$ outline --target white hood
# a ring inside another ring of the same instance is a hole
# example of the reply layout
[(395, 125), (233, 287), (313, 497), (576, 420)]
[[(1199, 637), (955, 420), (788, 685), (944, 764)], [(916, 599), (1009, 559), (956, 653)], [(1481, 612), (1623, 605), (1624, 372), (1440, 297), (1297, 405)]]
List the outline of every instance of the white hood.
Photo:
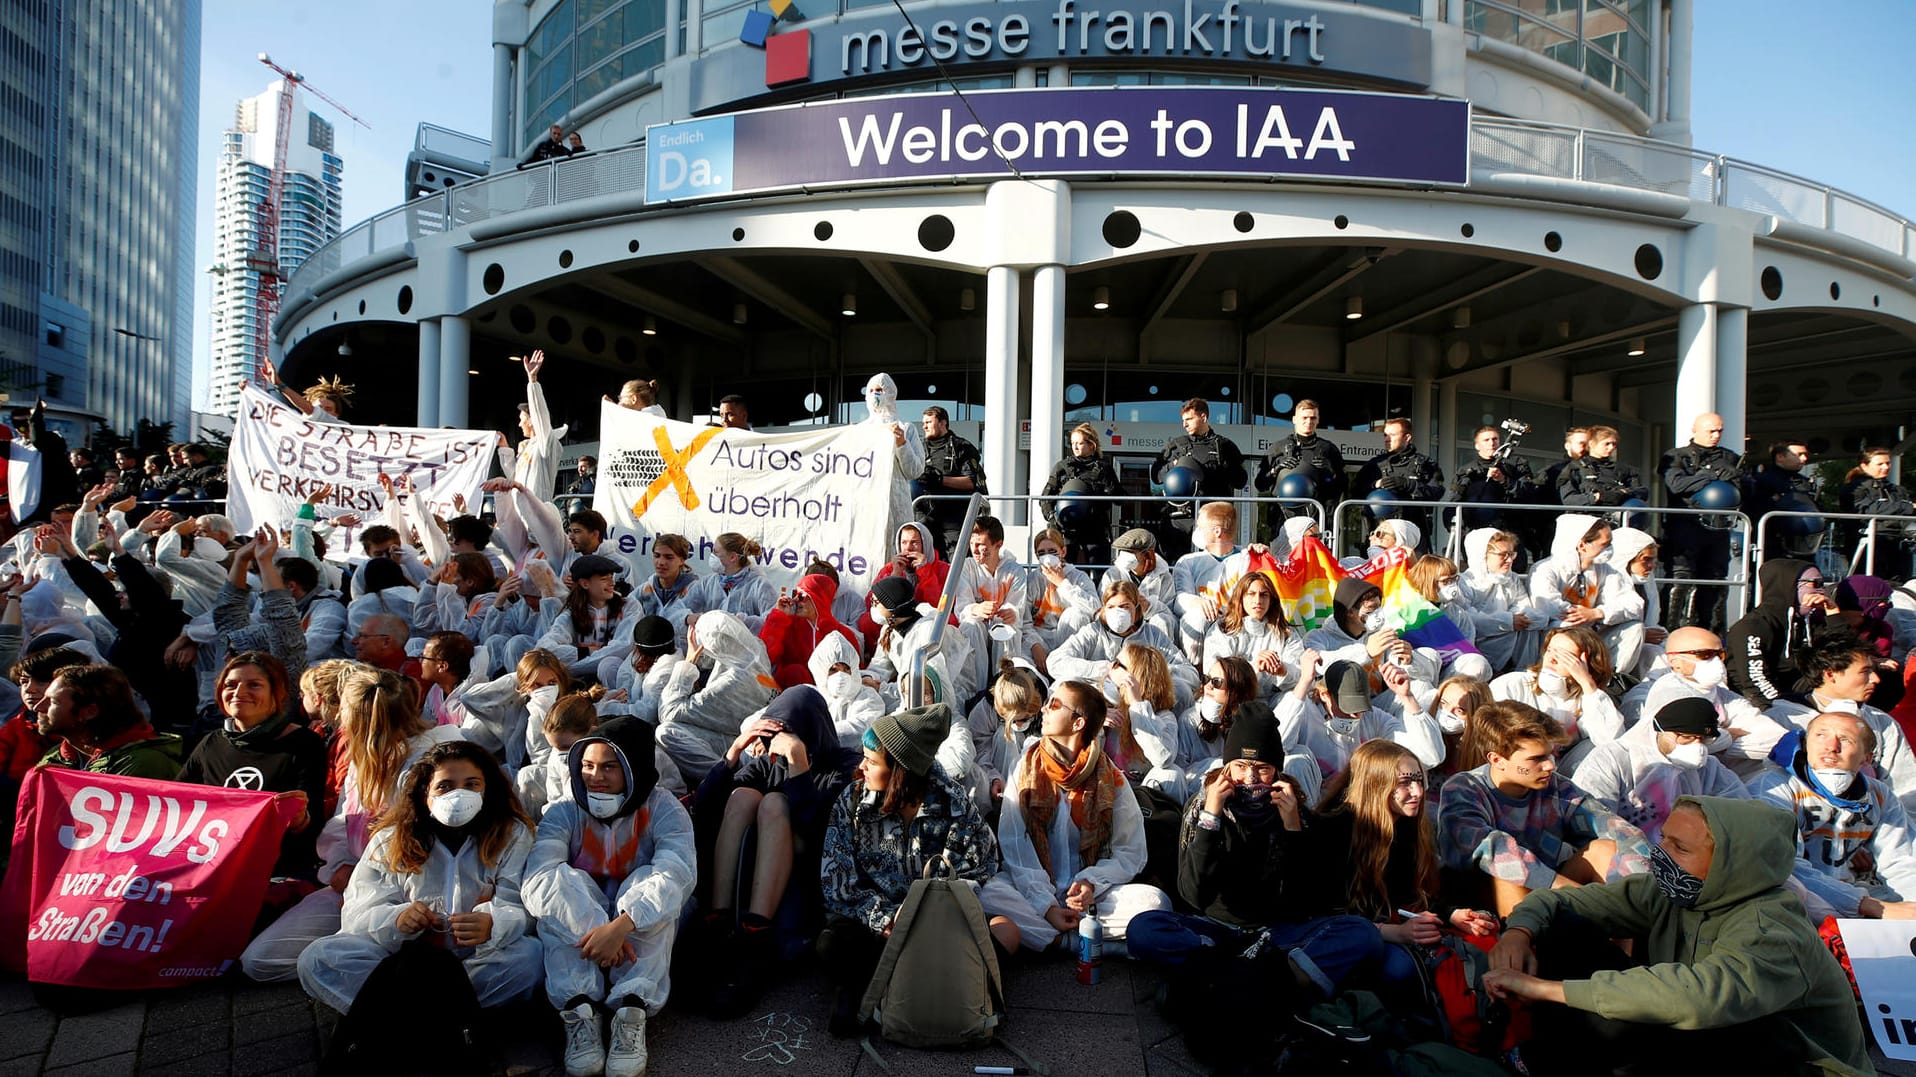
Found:
[(1484, 527), (1471, 530), (1465, 536), (1463, 545), (1466, 556), (1466, 572), (1473, 574), (1487, 574), (1490, 569), (1487, 552), (1489, 544), (1497, 534), (1501, 533), (1501, 529), (1493, 527)]
[(1590, 529), (1602, 521), (1596, 516), (1572, 513), (1558, 516), (1551, 548), (1551, 559), (1566, 572), (1577, 572), (1582, 564), (1576, 549)]
[(856, 674), (860, 668), (860, 657), (850, 642), (840, 632), (827, 632), (819, 639), (807, 661), (807, 665), (814, 685), (819, 686), (822, 692), (832, 666), (841, 663), (846, 665)]
[(897, 422), (897, 402), (898, 396), (896, 384), (888, 374), (881, 372), (872, 376), (865, 385), (863, 395), (871, 419), (876, 421)]
[(1416, 525), (1403, 519), (1387, 519), (1378, 524), (1378, 529), (1388, 531), (1396, 537), (1400, 545), (1415, 553), (1421, 541), (1421, 529)]
[(722, 611), (714, 610), (701, 614), (695, 624), (697, 642), (701, 648), (712, 656), (715, 670), (734, 669), (770, 676), (772, 671), (768, 655), (763, 644), (736, 615)]
[(1296, 516), (1284, 521), (1280, 531), (1279, 545), (1274, 552), (1280, 559), (1289, 557), (1301, 542), (1306, 531), (1317, 522), (1311, 516)]
[[(1628, 565), (1648, 547), (1657, 543), (1656, 537), (1637, 528), (1623, 527), (1613, 529), (1609, 556), (1606, 563), (1613, 569), (1622, 574), (1628, 575)], [(1639, 582), (1634, 576), (1630, 576), (1633, 583)]]

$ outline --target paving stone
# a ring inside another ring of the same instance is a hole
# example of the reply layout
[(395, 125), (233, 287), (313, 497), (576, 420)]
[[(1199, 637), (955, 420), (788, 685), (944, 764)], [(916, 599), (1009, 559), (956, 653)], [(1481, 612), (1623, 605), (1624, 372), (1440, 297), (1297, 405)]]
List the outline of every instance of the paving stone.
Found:
[(16, 1059), (25, 1056), (40, 1056), (45, 1054), (55, 1034), (57, 1019), (51, 1012), (35, 1009), (12, 1014), (0, 1023), (0, 1059)]
[(45, 1056), (41, 1054), (29, 1054), (0, 1062), (0, 1077), (36, 1077), (41, 1071)]
[(46, 1064), (51, 1069), (134, 1051), (138, 1046), (145, 1019), (144, 1002), (131, 1002), (95, 1012), (65, 1017), (60, 1021)]
[(226, 988), (210, 986), (155, 994), (148, 1002), (147, 1027), (149, 1036), (156, 1030), (166, 1031), (190, 1028), (210, 1023), (228, 1023), (232, 1013), (232, 995)]
[(159, 1075), (166, 1077), (228, 1077), (231, 1067), (230, 1052), (223, 1048), (218, 1050), (175, 1060), (150, 1060), (143, 1049), (139, 1073)]
[(140, 1047), (141, 1066), (145, 1068), (215, 1052), (224, 1060), (231, 1044), (232, 1028), (224, 1022), (171, 1031), (155, 1032), (149, 1020), (148, 1032)]
[(1049, 955), (1030, 959), (1015, 960), (1005, 971), (1005, 1005), (1014, 1020), (1027, 1009), (1117, 1015), (1130, 1014), (1136, 1007), (1128, 961), (1105, 961), (1101, 967), (1102, 978), (1100, 984), (1089, 986), (1077, 983), (1075, 960), (1064, 956)]
[(278, 1009), (295, 1003), (308, 1001), (308, 997), (298, 983), (260, 985), (247, 983), (231, 992), (234, 1017), (265, 1010)]
[(648, 1023), (649, 1071), (658, 1074), (722, 1073), (732, 1077), (779, 1074), (783, 1077), (848, 1077), (859, 1058), (857, 1039), (836, 1040), (825, 1030), (830, 1008), (830, 991), (822, 977), (814, 974), (782, 981), (770, 988), (749, 1017), (738, 1021), (718, 1022), (673, 1006)]
[(27, 983), (19, 981), (0, 982), (0, 1015), (15, 1013), (36, 1008), (38, 1003), (33, 994), (32, 988)]
[(106, 1057), (91, 1059), (69, 1066), (45, 1069), (44, 1073), (49, 1077), (130, 1077), (136, 1072), (136, 1054), (130, 1051)]
[(238, 1046), (302, 1032), (313, 1035), (316, 1027), (312, 1004), (302, 999), (288, 1006), (237, 1016), (233, 1019), (231, 1032), (234, 1044)]
[[(1146, 1068), (1134, 1021), (1129, 1016), (1079, 1013), (1053, 1010), (1016, 1013), (1006, 1027), (1004, 1036), (1036, 1061), (1047, 1066), (1052, 1077), (1109, 1077), (1142, 1073)], [(1024, 1063), (1003, 1047), (995, 1045), (971, 1051), (937, 1051), (917, 1050), (873, 1041), (894, 1077), (946, 1077), (969, 1072), (977, 1065), (1019, 1067)], [(858, 1064), (857, 1077), (882, 1077), (884, 1072), (866, 1058)]]
[(237, 1045), (233, 1050), (231, 1072), (234, 1077), (253, 1077), (260, 1074), (276, 1073), (300, 1065), (316, 1062), (319, 1057), (319, 1048), (315, 1034), (310, 1029), (303, 1032), (248, 1044)]

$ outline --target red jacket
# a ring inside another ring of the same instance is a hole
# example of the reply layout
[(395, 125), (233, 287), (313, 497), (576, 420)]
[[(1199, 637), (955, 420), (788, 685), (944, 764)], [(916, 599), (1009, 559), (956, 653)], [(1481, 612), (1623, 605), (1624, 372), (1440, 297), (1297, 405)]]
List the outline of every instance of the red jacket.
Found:
[(758, 636), (765, 645), (780, 688), (812, 682), (807, 662), (820, 639), (834, 631), (840, 634), (857, 650), (860, 644), (857, 635), (833, 617), (831, 611), (837, 587), (827, 576), (807, 575), (798, 582), (798, 589), (811, 599), (817, 614), (816, 623), (774, 607), (766, 616)]
[(33, 717), (23, 706), (20, 712), (0, 726), (0, 768), (7, 778), (18, 781), (57, 743), (57, 739), (44, 737), (39, 732)]

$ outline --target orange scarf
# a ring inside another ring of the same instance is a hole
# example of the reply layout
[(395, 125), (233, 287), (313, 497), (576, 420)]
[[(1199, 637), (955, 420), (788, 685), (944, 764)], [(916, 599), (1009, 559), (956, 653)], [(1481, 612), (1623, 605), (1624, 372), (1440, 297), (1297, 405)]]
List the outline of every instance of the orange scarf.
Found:
[(1124, 784), (1123, 776), (1104, 755), (1099, 738), (1092, 738), (1074, 760), (1062, 760), (1047, 740), (1040, 738), (1026, 752), (1019, 799), (1036, 857), (1048, 875), (1052, 874), (1049, 843), (1050, 829), (1061, 797), (1070, 807), (1071, 818), (1079, 833), (1080, 868), (1099, 862), (1110, 841), (1115, 801)]

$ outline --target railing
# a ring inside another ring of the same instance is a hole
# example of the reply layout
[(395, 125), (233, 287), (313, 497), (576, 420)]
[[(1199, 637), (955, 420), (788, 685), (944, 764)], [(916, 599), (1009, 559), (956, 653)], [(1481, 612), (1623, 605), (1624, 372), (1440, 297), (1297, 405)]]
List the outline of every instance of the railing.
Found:
[[(1678, 144), (1623, 134), (1538, 122), (1479, 117), (1472, 119), (1470, 153), (1474, 174), (1510, 174), (1586, 182), (1671, 195), (1773, 216), (1782, 220), (1860, 242), (1906, 259), (1916, 255), (1916, 224), (1866, 200), (1798, 176)], [(352, 228), (318, 250), (292, 274), (287, 295), (296, 295), (339, 267), (417, 239), (493, 218), (607, 194), (643, 191), (647, 147), (639, 144), (498, 174), (393, 208)]]
[[(1461, 545), (1467, 528), (1462, 523), (1466, 510), (1486, 510), (1509, 516), (1540, 515), (1553, 518), (1570, 512), (1591, 515), (1617, 522), (1611, 518), (1629, 518), (1629, 525), (1649, 532), (1648, 524), (1654, 517), (1686, 517), (1728, 519), (1733, 525), (1724, 530), (1741, 552), (1729, 560), (1730, 576), (1720, 579), (1653, 576), (1650, 581), (1659, 585), (1670, 583), (1724, 590), (1726, 598), (1727, 624), (1736, 621), (1748, 607), (1753, 580), (1749, 561), (1751, 522), (1747, 514), (1684, 508), (1540, 505), (1513, 503), (1393, 500), (1382, 504), (1396, 514), (1406, 509), (1430, 511), (1438, 524), (1435, 534), (1424, 535), (1424, 544), (1433, 551), (1442, 548), (1445, 555), (1462, 569), (1467, 568)], [(1352, 544), (1349, 522), (1361, 518), (1362, 512), (1380, 507), (1362, 499), (1342, 501), (1333, 512), (1331, 537), (1327, 540), (1333, 551), (1340, 552)]]
[[(1321, 532), (1325, 529), (1326, 513), (1322, 503), (1312, 499), (1246, 495), (1179, 497), (1153, 494), (1143, 495), (1018, 494), (1014, 495), (983, 495), (983, 501), (992, 505), (1022, 506), (1022, 515), (1027, 524), (1026, 563), (1032, 562), (1037, 532), (1048, 525), (1041, 511), (1043, 505), (1077, 501), (1092, 505), (1141, 505), (1166, 510), (1215, 502), (1254, 506), (1251, 512), (1239, 510), (1234, 541), (1242, 547), (1260, 539), (1255, 505), (1273, 505), (1293, 516), (1302, 511), (1309, 514)], [(939, 503), (968, 503), (974, 495), (966, 494), (918, 495), (912, 502), (914, 517), (923, 509)], [(1150, 529), (1170, 523), (1172, 517), (1147, 514), (1133, 521), (1133, 525)], [(1003, 522), (1013, 526), (1018, 513), (1008, 513)], [(1073, 562), (1080, 567), (1108, 567)], [(961, 539), (969, 533), (969, 526), (959, 534)], [(1108, 534), (1104, 537), (1107, 543), (1116, 536)]]
[[(1840, 548), (1832, 547), (1838, 558), (1831, 567), (1841, 567), (1840, 575), (1855, 574), (1859, 561), (1865, 566), (1863, 574), (1875, 575), (1876, 545), (1877, 540), (1890, 542), (1910, 541), (1906, 538), (1879, 534), (1879, 523), (1895, 523), (1916, 533), (1916, 517), (1816, 511), (1775, 510), (1762, 515), (1759, 520), (1754, 549), (1754, 560), (1760, 566), (1769, 556), (1766, 546), (1767, 540), (1772, 533), (1771, 522), (1789, 519), (1819, 520), (1819, 528), (1816, 534), (1816, 549), (1809, 555), (1823, 571), (1828, 571), (1819, 556), (1826, 548), (1830, 522), (1842, 520), (1867, 522), (1855, 548), (1846, 560), (1842, 560)], [(1777, 556), (1797, 556), (1784, 551)], [(1759, 586), (1756, 601), (1762, 600)]]

